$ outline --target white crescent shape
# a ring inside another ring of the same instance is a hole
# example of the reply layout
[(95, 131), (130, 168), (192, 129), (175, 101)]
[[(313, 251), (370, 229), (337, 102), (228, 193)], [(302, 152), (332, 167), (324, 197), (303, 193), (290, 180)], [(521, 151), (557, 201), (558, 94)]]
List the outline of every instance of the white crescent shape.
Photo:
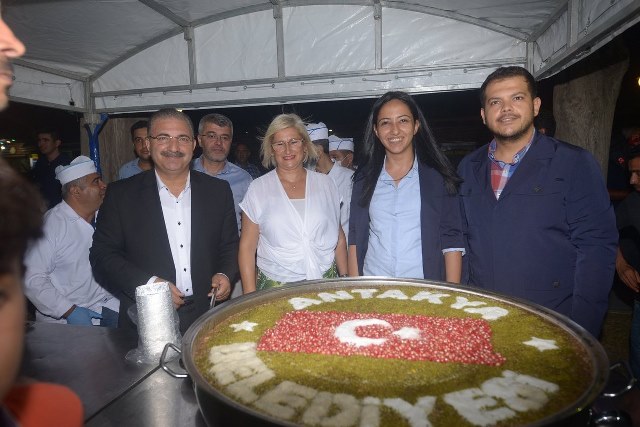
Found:
[(373, 345), (383, 345), (387, 340), (387, 338), (370, 338), (358, 336), (355, 330), (359, 327), (378, 325), (391, 328), (392, 326), (386, 321), (379, 319), (372, 318), (370, 319), (359, 319), (346, 321), (340, 324), (335, 330), (334, 335), (338, 338), (340, 342), (353, 345), (357, 347), (363, 347)]

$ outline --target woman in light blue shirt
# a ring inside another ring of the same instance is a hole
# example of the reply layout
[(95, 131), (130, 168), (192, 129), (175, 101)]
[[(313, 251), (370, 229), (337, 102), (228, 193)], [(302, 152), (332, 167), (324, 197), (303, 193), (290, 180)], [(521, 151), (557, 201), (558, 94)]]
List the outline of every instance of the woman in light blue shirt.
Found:
[(411, 96), (403, 92), (388, 92), (375, 102), (369, 117), (359, 159), (359, 165), (354, 176), (349, 233), (349, 275), (354, 276), (360, 275), (432, 279), (459, 283), (461, 278), (462, 260), (464, 245), (459, 201), (457, 191), (461, 181), (450, 162), (439, 148), (422, 112)]

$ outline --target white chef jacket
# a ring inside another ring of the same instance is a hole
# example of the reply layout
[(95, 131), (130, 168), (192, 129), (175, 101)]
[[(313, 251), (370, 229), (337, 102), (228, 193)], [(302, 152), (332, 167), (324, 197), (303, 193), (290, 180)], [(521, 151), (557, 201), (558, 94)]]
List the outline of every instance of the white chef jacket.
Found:
[(336, 185), (340, 193), (342, 200), (340, 217), (341, 215), (341, 224), (346, 238), (348, 238), (349, 230), (349, 222), (352, 187), (353, 186), (352, 177), (355, 171), (335, 163), (332, 167), (328, 174), (328, 176), (332, 178)]
[(93, 227), (77, 214), (66, 202), (62, 201), (44, 214), (43, 237), (31, 244), (25, 256), (25, 294), (37, 308), (36, 320), (55, 323), (67, 323), (62, 317), (74, 304), (101, 313), (103, 305), (117, 312), (119, 308), (119, 300), (104, 289), (94, 280), (89, 259), (89, 250), (92, 243)]
[(311, 171), (307, 171), (304, 218), (299, 215), (286, 193), (275, 170), (253, 180), (240, 206), (251, 221), (258, 225), (260, 231), (257, 249), (257, 267), (271, 279), (282, 282), (293, 282), (303, 280), (319, 279), (334, 261), (340, 226), (340, 197), (338, 189), (332, 179), (325, 175)]

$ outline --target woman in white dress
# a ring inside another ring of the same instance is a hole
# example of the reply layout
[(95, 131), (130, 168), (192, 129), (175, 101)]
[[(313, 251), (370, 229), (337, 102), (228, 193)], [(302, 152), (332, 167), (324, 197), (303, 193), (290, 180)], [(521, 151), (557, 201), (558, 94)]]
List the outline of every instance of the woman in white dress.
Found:
[(329, 176), (304, 169), (303, 163), (317, 156), (302, 120), (296, 114), (283, 114), (274, 118), (269, 126), (262, 142), (261, 151), (264, 166), (268, 168), (275, 166), (275, 169), (253, 181), (240, 205), (242, 212), (242, 230), (239, 253), (239, 266), (244, 293), (299, 281), (342, 276), (347, 276), (347, 256), (346, 239), (340, 224), (340, 204), (350, 202), (340, 200), (339, 191)]

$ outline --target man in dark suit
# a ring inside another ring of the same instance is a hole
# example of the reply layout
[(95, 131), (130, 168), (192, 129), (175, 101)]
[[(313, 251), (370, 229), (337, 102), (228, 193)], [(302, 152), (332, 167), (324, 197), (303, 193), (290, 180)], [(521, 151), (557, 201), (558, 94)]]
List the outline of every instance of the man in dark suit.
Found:
[(533, 121), (542, 103), (536, 95), (535, 81), (529, 72), (520, 67), (503, 67), (490, 74), (481, 87), (482, 119), (494, 136), (494, 140), (467, 156), (459, 165), (459, 174), (465, 180), (460, 189), (469, 250), (465, 258), (469, 283), (490, 290), (522, 298), (542, 305), (568, 316), (595, 336), (599, 334), (608, 305), (608, 295), (613, 279), (617, 241), (615, 219), (600, 169), (592, 155), (583, 149), (535, 132)]
[(172, 109), (157, 111), (149, 120), (147, 143), (155, 169), (141, 173), (129, 179), (110, 184), (98, 216), (90, 258), (96, 280), (106, 288), (121, 292), (120, 325), (132, 325), (126, 314), (129, 306), (135, 303), (135, 287), (148, 283), (166, 281), (170, 283), (173, 301), (180, 318), (180, 328), (183, 333), (209, 306), (209, 297), (215, 289), (216, 301), (228, 298), (230, 291), (230, 282), (238, 273), (237, 257), (238, 237), (233, 197), (228, 183), (195, 171), (190, 171), (190, 163), (195, 145), (192, 122), (187, 115)]

